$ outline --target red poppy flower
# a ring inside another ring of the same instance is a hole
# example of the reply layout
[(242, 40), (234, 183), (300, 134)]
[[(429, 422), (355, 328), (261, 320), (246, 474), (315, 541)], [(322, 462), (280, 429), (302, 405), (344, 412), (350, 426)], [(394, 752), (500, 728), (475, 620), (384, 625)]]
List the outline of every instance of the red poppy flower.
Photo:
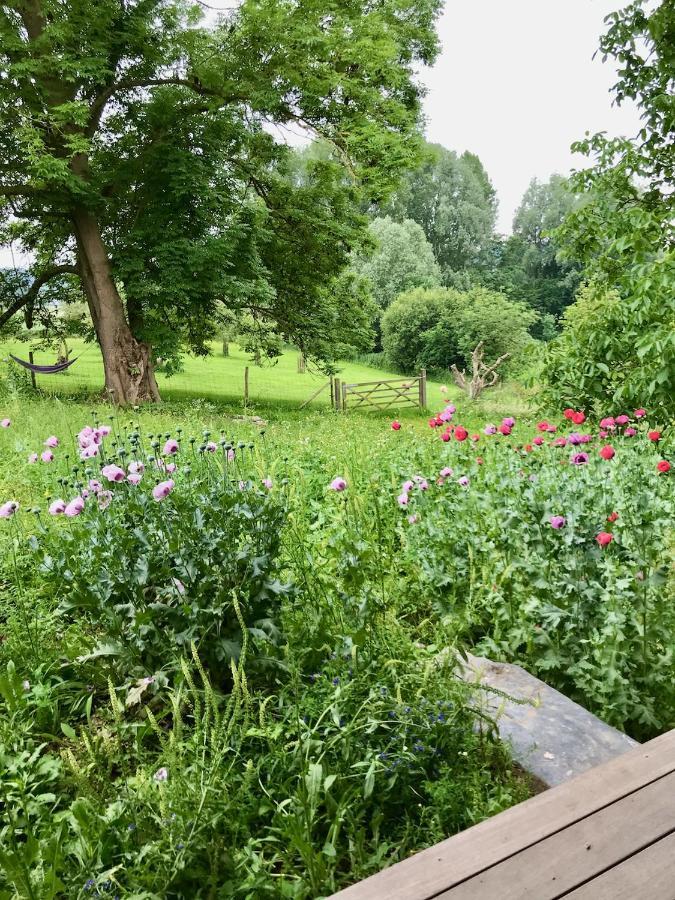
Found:
[(511, 429), (508, 425), (501, 424), (498, 429), (501, 434), (505, 436), (507, 436), (511, 434)]
[(578, 425), (582, 424), (585, 420), (585, 414), (580, 411), (572, 413), (571, 419), (574, 424)]
[(450, 432), (445, 431), (447, 432), (443, 432), (440, 436), (442, 441), (446, 442), (450, 441), (451, 437), (451, 436)]
[(602, 531), (596, 536), (596, 540), (598, 544), (603, 548), (613, 541), (613, 535), (610, 533)]
[(671, 468), (671, 463), (666, 460), (662, 460), (657, 463), (657, 469), (659, 472), (664, 474), (669, 472)]
[(619, 517), (619, 516), (618, 512), (614, 511), (607, 516), (607, 521), (611, 523), (614, 523)]
[(457, 426), (454, 431), (454, 435), (457, 440), (461, 442), (465, 440), (468, 436), (468, 432), (465, 428), (461, 426)]
[(533, 449), (533, 445), (531, 444), (526, 444), (524, 448), (526, 452), (531, 452)]
[(574, 410), (570, 408), (568, 408), (564, 410), (563, 414), (566, 419), (571, 420), (574, 414)]
[(401, 423), (396, 420), (391, 423), (391, 426), (392, 430), (397, 431), (401, 429)]
[(437, 424), (435, 418), (430, 418), (428, 421), (428, 423), (429, 427), (434, 428), (438, 425)]
[(606, 460), (611, 460), (615, 456), (615, 452), (614, 448), (610, 445), (604, 445), (599, 451), (599, 455)]
[(536, 436), (533, 440), (533, 444), (540, 446), (543, 444), (544, 440), (541, 436)]
[(658, 442), (661, 438), (661, 432), (660, 432), (656, 430), (653, 430), (648, 432), (648, 438), (653, 442)]

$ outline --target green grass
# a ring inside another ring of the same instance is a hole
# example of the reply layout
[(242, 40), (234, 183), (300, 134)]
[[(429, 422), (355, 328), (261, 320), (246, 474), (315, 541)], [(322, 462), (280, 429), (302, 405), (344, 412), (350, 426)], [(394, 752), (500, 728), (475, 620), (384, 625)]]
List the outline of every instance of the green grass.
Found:
[[(287, 350), (272, 364), (256, 367), (247, 354), (235, 345), (230, 345), (230, 355), (224, 358), (214, 343), (212, 355), (206, 358), (186, 357), (184, 371), (170, 377), (158, 372), (158, 382), (164, 403), (162, 407), (173, 421), (186, 413), (186, 408), (196, 412), (194, 401), (202, 402), (205, 418), (213, 412), (230, 414), (255, 413), (275, 422), (304, 422), (314, 414), (331, 410), (327, 387), (301, 411), (300, 407), (328, 380), (325, 375), (308, 371), (304, 374), (297, 373), (297, 351)], [(77, 399), (89, 407), (92, 401), (102, 399), (103, 369), (98, 346), (80, 341), (71, 341), (72, 354), (80, 357), (66, 374), (38, 377), (37, 381), (40, 395)], [(448, 396), (459, 408), (465, 425), (477, 427), (488, 419), (508, 414), (522, 417), (530, 412), (530, 396), (520, 384), (510, 383), (488, 391), (478, 403), (469, 404), (462, 392), (453, 385), (448, 377)], [(371, 408), (349, 411), (348, 418), (351, 423), (358, 417), (370, 421), (390, 420), (395, 416), (407, 422), (426, 422), (428, 413), (408, 404), (395, 403), (383, 413)], [(350, 383), (367, 382), (383, 378), (402, 378), (395, 373), (349, 361), (340, 364), (337, 377)], [(440, 381), (429, 381), (427, 392), (429, 410), (435, 411), (443, 405)], [(0, 345), (0, 359), (7, 359), (9, 352), (25, 359), (27, 355), (26, 345), (15, 342)], [(39, 364), (54, 363), (54, 351), (35, 352), (35, 362)], [(244, 406), (244, 372), (249, 366), (249, 404)]]

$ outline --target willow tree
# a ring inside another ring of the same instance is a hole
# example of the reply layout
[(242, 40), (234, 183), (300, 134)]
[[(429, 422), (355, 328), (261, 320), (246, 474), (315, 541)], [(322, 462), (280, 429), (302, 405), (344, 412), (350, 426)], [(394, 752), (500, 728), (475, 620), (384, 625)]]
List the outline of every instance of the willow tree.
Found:
[[(420, 63), (432, 62), (437, 48), (434, 26), (440, 0), (245, 0), (215, 22), (204, 22), (200, 4), (189, 0), (15, 0), (0, 6), (0, 240), (18, 239), (34, 259), (30, 289), (2, 303), (0, 326), (18, 312), (39, 313), (43, 287), (55, 279), (78, 279), (84, 293), (103, 358), (107, 391), (117, 403), (158, 399), (152, 353), (175, 361), (183, 348), (204, 352), (221, 304), (273, 324), (280, 333), (298, 342), (308, 355), (326, 362), (341, 343), (366, 341), (368, 314), (341, 274), (366, 228), (358, 206), (384, 198), (400, 173), (417, 159), (420, 91), (414, 74)], [(284, 127), (317, 135), (334, 145), (335, 155), (312, 164), (311, 177), (298, 184), (290, 175)]]

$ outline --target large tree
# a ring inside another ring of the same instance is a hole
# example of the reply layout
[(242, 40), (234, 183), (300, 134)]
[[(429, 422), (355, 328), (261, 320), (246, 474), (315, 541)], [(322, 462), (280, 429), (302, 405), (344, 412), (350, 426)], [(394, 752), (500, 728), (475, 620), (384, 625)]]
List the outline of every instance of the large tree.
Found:
[(491, 252), (484, 257), (479, 278), (483, 284), (497, 289), (535, 309), (540, 317), (532, 330), (536, 337), (552, 337), (566, 307), (573, 302), (581, 277), (581, 267), (575, 261), (561, 258), (560, 242), (555, 239), (555, 230), (579, 203), (565, 176), (554, 174), (544, 182), (535, 178), (530, 183), (514, 216), (512, 236), (494, 241)]
[(445, 282), (451, 284), (462, 278), (462, 274), (476, 266), (489, 245), (494, 233), (497, 205), (496, 194), (482, 163), (476, 155), (466, 152), (460, 156), (438, 144), (427, 144), (421, 164), (406, 174), (400, 186), (387, 202), (381, 205), (379, 214), (386, 214), (398, 221), (410, 218), (422, 227), (442, 270)]
[[(18, 0), (0, 5), (0, 239), (18, 238), (35, 259), (31, 289), (6, 301), (0, 324), (23, 309), (39, 309), (41, 288), (54, 278), (75, 277), (82, 286), (103, 357), (107, 392), (122, 404), (157, 398), (151, 343), (163, 357), (178, 354), (183, 345), (203, 353), (220, 303), (265, 319), (321, 361), (349, 330), (357, 342), (369, 325), (356, 300), (348, 310), (336, 307), (332, 287), (365, 229), (356, 204), (383, 199), (400, 171), (417, 160), (420, 89), (413, 74), (420, 62), (432, 62), (437, 49), (434, 27), (440, 0), (340, 0), (245, 0), (210, 28), (201, 23), (201, 4), (190, 0)], [(339, 160), (317, 160), (303, 185), (288, 177), (288, 149), (273, 126), (301, 127), (333, 144)]]
[(618, 63), (618, 80), (613, 90), (617, 101), (634, 100), (641, 112), (642, 127), (634, 139), (612, 138), (603, 133), (586, 138), (574, 148), (594, 158), (594, 164), (573, 176), (573, 187), (585, 200), (565, 220), (555, 235), (570, 257), (583, 263), (590, 282), (576, 306), (569, 309), (562, 337), (551, 346), (544, 372), (551, 404), (575, 402), (622, 410), (646, 405), (665, 420), (675, 415), (675, 162), (675, 2), (668, 0), (656, 4), (638, 1), (607, 17), (608, 30), (601, 40), (601, 51)]

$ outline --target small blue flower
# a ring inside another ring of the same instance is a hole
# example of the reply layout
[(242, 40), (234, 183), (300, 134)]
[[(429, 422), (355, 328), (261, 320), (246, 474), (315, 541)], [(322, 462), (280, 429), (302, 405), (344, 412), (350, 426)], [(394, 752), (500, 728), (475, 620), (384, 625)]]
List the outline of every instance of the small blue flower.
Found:
[(337, 676), (332, 679), (332, 683), (335, 687), (336, 686), (340, 684), (340, 680)]

